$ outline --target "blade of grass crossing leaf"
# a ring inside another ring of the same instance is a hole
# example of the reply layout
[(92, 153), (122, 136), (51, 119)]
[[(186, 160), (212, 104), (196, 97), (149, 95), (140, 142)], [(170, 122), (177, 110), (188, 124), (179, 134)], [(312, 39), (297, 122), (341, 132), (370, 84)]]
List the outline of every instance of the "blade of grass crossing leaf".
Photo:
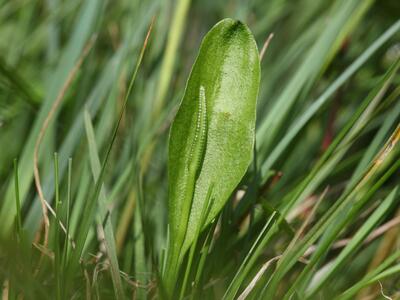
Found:
[[(106, 205), (106, 195), (104, 187), (103, 185), (99, 194), (98, 215), (98, 222), (101, 226), (103, 220), (106, 220), (103, 225), (105, 244), (108, 257), (110, 261), (110, 265), (111, 275), (114, 287), (115, 295), (117, 299), (124, 299), (124, 294), (120, 274), (114, 236), (111, 220), (111, 216), (106, 218), (108, 211)], [(100, 172), (101, 166), (96, 143), (94, 131), (89, 113), (86, 109), (84, 115), (86, 132), (89, 148), (89, 155), (93, 178), (97, 182)]]
[(165, 249), (164, 247), (163, 250), (163, 258), (161, 266), (162, 266), (161, 272), (162, 276), (164, 276), (166, 268), (168, 252), (170, 239), (170, 234), (169, 225), (167, 225), (166, 243)]
[(184, 297), (188, 279), (190, 274), (193, 260), (195, 251), (196, 249), (198, 240), (202, 229), (206, 220), (208, 213), (209, 213), (210, 205), (212, 199), (212, 195), (213, 185), (211, 185), (209, 189), (208, 193), (206, 197), (207, 198), (204, 204), (201, 214), (199, 226), (198, 225), (197, 231), (190, 249), (189, 256), (184, 277), (183, 283), (181, 287), (180, 299), (183, 299)]
[(193, 286), (192, 293), (190, 299), (198, 299), (197, 294), (201, 278), (202, 278), (204, 268), (207, 257), (212, 243), (213, 237), (214, 232), (218, 222), (214, 222), (214, 224), (212, 224), (210, 229), (203, 244), (202, 248), (200, 252), (201, 254), (197, 269), (196, 270), (195, 278), (193, 282)]

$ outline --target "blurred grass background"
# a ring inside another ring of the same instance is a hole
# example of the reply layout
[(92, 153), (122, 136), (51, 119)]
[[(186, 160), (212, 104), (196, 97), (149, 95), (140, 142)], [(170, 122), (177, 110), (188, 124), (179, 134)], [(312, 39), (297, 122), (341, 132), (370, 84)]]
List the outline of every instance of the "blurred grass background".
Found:
[[(168, 129), (183, 93), (186, 81), (203, 36), (219, 20), (226, 17), (239, 19), (250, 26), (260, 50), (270, 33), (275, 34), (263, 59), (258, 109), (257, 146), (254, 163), (238, 189), (246, 192), (239, 204), (233, 199), (222, 214), (217, 234), (201, 280), (202, 297), (218, 299), (222, 297), (247, 254), (255, 255), (255, 262), (239, 282), (238, 290), (243, 291), (264, 261), (284, 252), (291, 237), (307, 219), (310, 228), (329, 215), (325, 213), (354, 186), (361, 174), (366, 174), (374, 157), (388, 141), (393, 145), (383, 173), (356, 190), (358, 198), (368, 195), (368, 200), (344, 223), (339, 219), (326, 221), (326, 228), (337, 227), (321, 255), (310, 265), (314, 274), (338, 255), (332, 242), (353, 235), (388, 196), (393, 202), (366, 233), (399, 216), (398, 126), (400, 118), (400, 78), (396, 73), (400, 48), (400, 3), (396, 1), (347, 0), (327, 1), (302, 0), (296, 1), (270, 0), (229, 1), (95, 0), (0, 0), (0, 279), (11, 299), (23, 291), (34, 298), (54, 299), (52, 287), (65, 284), (61, 297), (95, 297), (106, 299), (119, 298), (118, 293), (140, 298), (153, 296), (159, 285), (158, 279), (167, 238), (167, 189), (166, 164)], [(325, 282), (318, 292), (322, 299), (330, 299), (357, 283), (367, 272), (375, 260), (379, 263), (399, 248), (398, 227), (392, 226), (366, 245), (363, 237), (350, 252), (354, 259), (346, 261), (345, 269), (334, 270), (332, 282)], [(35, 147), (44, 123), (85, 46), (96, 39), (52, 116), (39, 147), (38, 165), (44, 197), (56, 209), (55, 198), (59, 198), (59, 220), (65, 222), (74, 241), (82, 234), (82, 257), (71, 248), (59, 250), (67, 244), (55, 219), (51, 217), (49, 246), (43, 249), (43, 229), (41, 205), (34, 182), (34, 159)], [(153, 17), (154, 23), (150, 38), (102, 177), (103, 187), (96, 198), (95, 188), (104, 158), (147, 32)], [(285, 294), (305, 266), (296, 264), (285, 277), (275, 276), (269, 291), (262, 288), (268, 283), (262, 279), (249, 297), (258, 298)], [(249, 250), (272, 211), (282, 214), (288, 228), (280, 226), (259, 254)], [(12, 239), (17, 214), (21, 217), (27, 255), (14, 250)], [(386, 293), (399, 296), (400, 278), (397, 270), (384, 283)], [(299, 295), (315, 296), (306, 292), (312, 276), (308, 272), (298, 283)], [(22, 209), (17, 210), (13, 161), (18, 158), (18, 192)], [(61, 270), (68, 270), (64, 283), (57, 281), (57, 251), (61, 251)], [(374, 89), (382, 92), (378, 100), (363, 101)], [(326, 195), (312, 219), (311, 208), (321, 195)], [(356, 115), (363, 103), (368, 106), (363, 116)], [(394, 65), (392, 72), (382, 83), (381, 77)], [(42, 254), (44, 258), (37, 272), (33, 271)], [(369, 295), (380, 297), (382, 292), (375, 288)], [(274, 288), (283, 277), (288, 283)], [(345, 71), (350, 65), (355, 68), (350, 74)]]

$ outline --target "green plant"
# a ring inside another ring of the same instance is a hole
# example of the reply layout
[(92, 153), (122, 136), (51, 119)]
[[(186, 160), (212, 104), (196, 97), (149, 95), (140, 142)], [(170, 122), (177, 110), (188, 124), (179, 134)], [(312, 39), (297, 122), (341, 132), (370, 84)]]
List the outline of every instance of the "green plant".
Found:
[[(4, 299), (348, 299), (398, 297), (400, 277), (399, 224), (400, 117), (399, 36), (398, 1), (375, 2), (371, 0), (300, 1), (264, 0), (242, 1), (142, 1), (70, 0), (0, 1), (0, 292)], [(263, 41), (272, 31), (275, 37)]]
[[(190, 75), (182, 102), (172, 125), (169, 142), (169, 220), (170, 238), (166, 266), (165, 277), (169, 294), (174, 289), (178, 271), (186, 251), (201, 232), (218, 214), (244, 175), (251, 161), (255, 132), (256, 102), (260, 76), (258, 52), (253, 36), (244, 24), (230, 19), (225, 19), (213, 27), (203, 40), (199, 53)], [(204, 209), (206, 213), (202, 217)]]

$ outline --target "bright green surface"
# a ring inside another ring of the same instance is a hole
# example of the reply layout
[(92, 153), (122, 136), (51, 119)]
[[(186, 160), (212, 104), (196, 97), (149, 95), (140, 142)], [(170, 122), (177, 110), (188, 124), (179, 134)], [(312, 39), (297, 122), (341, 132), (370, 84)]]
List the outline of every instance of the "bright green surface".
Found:
[(220, 211), (244, 175), (251, 161), (254, 142), (256, 110), (256, 101), (259, 87), (260, 75), (259, 57), (257, 47), (251, 32), (243, 23), (226, 18), (213, 27), (205, 37), (200, 47), (199, 53), (190, 75), (181, 104), (172, 125), (169, 140), (168, 172), (169, 176), (169, 221), (171, 242), (168, 250), (172, 261), (167, 263), (167, 277), (172, 276), (169, 272), (191, 244), (200, 222), (200, 216), (210, 188), (211, 188), (211, 207), (204, 226), (208, 225)]
[[(380, 300), (384, 294), (396, 300), (400, 279), (399, 246), (400, 83), (398, 54), (400, 35), (400, 1), (346, 0), (325, 1), (247, 0), (0, 0), (0, 276), (1, 296), (11, 299), (161, 299), (169, 293), (175, 299), (354, 299), (366, 296)], [(34, 148), (40, 130), (62, 88), (88, 42), (96, 40), (55, 110), (40, 146), (38, 166), (44, 197), (58, 216), (50, 214), (49, 243), (44, 247), (41, 205), (34, 182), (33, 165)], [(257, 56), (271, 32), (274, 36), (259, 64)], [(176, 137), (169, 153), (169, 136), (172, 122)], [(151, 22), (153, 26), (145, 51), (141, 52)], [(69, 235), (59, 225), (60, 220)]]

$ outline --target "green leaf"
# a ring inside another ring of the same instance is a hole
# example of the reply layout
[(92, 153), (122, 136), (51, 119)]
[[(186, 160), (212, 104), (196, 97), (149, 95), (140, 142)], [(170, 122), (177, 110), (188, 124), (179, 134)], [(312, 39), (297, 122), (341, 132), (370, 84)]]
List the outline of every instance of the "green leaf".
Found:
[(229, 19), (225, 19), (214, 26), (202, 42), (198, 56), (191, 72), (181, 104), (171, 128), (169, 143), (168, 169), (169, 175), (169, 221), (171, 241), (169, 245), (166, 277), (170, 282), (166, 287), (171, 292), (184, 254), (194, 240), (209, 187), (213, 185), (210, 210), (203, 227), (207, 226), (220, 211), (244, 175), (251, 161), (255, 135), (256, 103), (260, 77), (260, 65), (257, 47), (253, 37), (247, 26), (240, 22)]

